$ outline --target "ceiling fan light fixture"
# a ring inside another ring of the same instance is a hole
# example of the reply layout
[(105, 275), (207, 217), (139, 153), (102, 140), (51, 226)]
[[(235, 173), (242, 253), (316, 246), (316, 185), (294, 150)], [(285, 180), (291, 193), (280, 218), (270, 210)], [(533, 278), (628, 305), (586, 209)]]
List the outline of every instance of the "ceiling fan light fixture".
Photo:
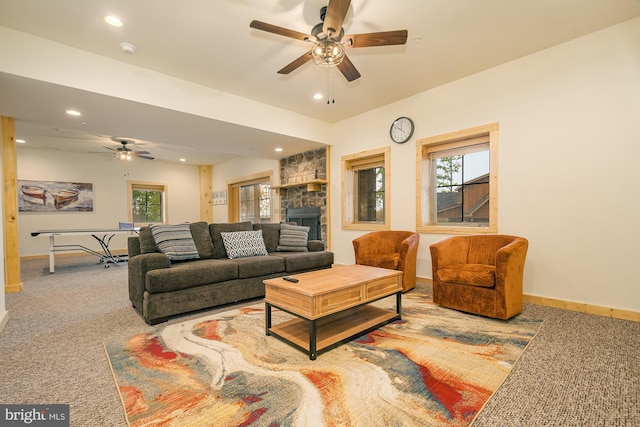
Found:
[(125, 161), (130, 161), (133, 159), (133, 155), (131, 151), (119, 151), (116, 153), (116, 157), (118, 160)]
[(345, 56), (344, 48), (340, 42), (327, 38), (318, 42), (311, 51), (312, 58), (315, 64), (318, 65), (327, 67), (336, 66), (342, 62)]

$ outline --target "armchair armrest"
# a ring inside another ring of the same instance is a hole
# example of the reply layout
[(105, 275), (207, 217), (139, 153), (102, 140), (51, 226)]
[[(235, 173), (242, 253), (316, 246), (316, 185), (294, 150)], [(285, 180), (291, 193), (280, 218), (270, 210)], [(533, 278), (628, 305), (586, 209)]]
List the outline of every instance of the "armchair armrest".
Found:
[(496, 254), (496, 288), (501, 287), (510, 288), (514, 283), (521, 287), (522, 283), (524, 267), (528, 245), (528, 241), (524, 238), (518, 238), (507, 245), (499, 249)]

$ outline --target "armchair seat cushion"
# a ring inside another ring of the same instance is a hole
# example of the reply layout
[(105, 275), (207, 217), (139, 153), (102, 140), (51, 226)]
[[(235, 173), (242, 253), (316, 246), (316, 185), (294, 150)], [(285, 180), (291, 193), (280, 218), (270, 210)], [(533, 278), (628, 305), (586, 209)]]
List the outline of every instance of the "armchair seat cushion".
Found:
[(397, 270), (399, 265), (399, 253), (375, 253), (361, 256), (359, 260), (359, 264), (364, 265), (390, 269)]
[(456, 264), (454, 265), (450, 265), (437, 271), (437, 275), (439, 280), (444, 283), (452, 283), (489, 288), (493, 288), (495, 285), (495, 266), (491, 265), (475, 264)]

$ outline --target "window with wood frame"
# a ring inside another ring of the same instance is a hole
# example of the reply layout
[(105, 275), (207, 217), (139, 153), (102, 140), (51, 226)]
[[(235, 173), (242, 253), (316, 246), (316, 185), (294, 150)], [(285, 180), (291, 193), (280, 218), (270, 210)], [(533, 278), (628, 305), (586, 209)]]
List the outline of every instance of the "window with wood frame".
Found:
[(460, 234), (495, 233), (498, 229), (497, 198), (498, 154), (498, 124), (496, 123), (423, 139), (417, 141), (417, 232), (429, 233)]
[(390, 147), (382, 148), (344, 156), (342, 158), (342, 229), (371, 230), (384, 230), (390, 228)]
[(168, 222), (167, 207), (167, 185), (157, 183), (128, 181), (129, 221), (137, 225), (141, 224), (160, 223), (164, 223)]
[(228, 212), (229, 222), (250, 221), (253, 223), (266, 223), (271, 222), (273, 209), (271, 194), (272, 171), (268, 171), (241, 178), (228, 183)]

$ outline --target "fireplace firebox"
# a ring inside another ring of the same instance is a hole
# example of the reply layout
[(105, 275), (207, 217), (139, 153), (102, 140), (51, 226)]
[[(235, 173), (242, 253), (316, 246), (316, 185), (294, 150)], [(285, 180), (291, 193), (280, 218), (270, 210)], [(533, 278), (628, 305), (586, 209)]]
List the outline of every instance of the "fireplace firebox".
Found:
[(301, 208), (286, 208), (286, 222), (294, 222), (299, 225), (303, 226), (307, 226), (310, 228), (308, 238), (310, 240), (322, 240), (321, 229), (321, 211), (320, 207), (305, 207)]

